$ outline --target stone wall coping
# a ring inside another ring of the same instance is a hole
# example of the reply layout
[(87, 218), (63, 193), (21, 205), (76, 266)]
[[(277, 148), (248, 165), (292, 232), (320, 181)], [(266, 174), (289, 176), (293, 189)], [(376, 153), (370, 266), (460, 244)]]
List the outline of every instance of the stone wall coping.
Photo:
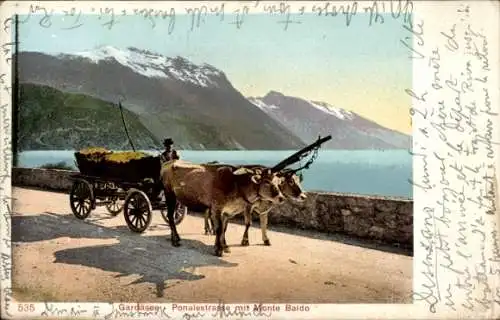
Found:
[(367, 199), (380, 200), (394, 201), (405, 202), (413, 202), (413, 199), (404, 197), (393, 196), (371, 195), (352, 193), (331, 192), (329, 191), (310, 190), (306, 192), (309, 193), (313, 193), (319, 195), (325, 195), (345, 197), (363, 198)]

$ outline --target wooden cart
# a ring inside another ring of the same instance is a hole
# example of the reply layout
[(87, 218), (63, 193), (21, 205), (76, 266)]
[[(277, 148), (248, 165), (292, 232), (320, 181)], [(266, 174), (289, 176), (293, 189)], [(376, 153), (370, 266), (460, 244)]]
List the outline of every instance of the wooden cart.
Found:
[[(70, 206), (75, 217), (84, 221), (96, 207), (104, 205), (112, 216), (116, 216), (123, 210), (125, 220), (130, 230), (134, 232), (141, 233), (147, 229), (151, 222), (153, 210), (160, 210), (163, 218), (168, 225), (167, 209), (163, 193), (163, 186), (160, 180), (160, 170), (161, 166), (159, 156), (150, 156), (121, 163), (115, 163), (103, 160), (99, 161), (90, 160), (80, 153), (76, 151), (75, 156), (80, 173), (72, 176), (73, 183), (70, 193)], [(174, 217), (176, 225), (181, 223), (187, 213), (187, 208), (178, 202)]]

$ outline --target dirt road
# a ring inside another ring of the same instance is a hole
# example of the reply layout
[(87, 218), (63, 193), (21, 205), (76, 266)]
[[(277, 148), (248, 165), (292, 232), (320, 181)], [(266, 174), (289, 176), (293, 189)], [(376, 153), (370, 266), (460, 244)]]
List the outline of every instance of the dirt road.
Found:
[(84, 301), (186, 302), (269, 303), (392, 303), (409, 303), (412, 286), (412, 257), (346, 244), (312, 232), (268, 232), (272, 247), (263, 246), (257, 222), (249, 231), (250, 247), (239, 246), (244, 229), (242, 225), (230, 223), (226, 237), (232, 251), (221, 259), (212, 255), (214, 236), (203, 235), (203, 218), (189, 215), (178, 227), (182, 247), (175, 248), (170, 245), (170, 230), (156, 210), (152, 222), (146, 233), (139, 235), (128, 230), (122, 214), (112, 218), (103, 207), (98, 207), (86, 221), (80, 221), (73, 216), (69, 207), (68, 195), (21, 188), (13, 188), (13, 253), (13, 284), (15, 300)]

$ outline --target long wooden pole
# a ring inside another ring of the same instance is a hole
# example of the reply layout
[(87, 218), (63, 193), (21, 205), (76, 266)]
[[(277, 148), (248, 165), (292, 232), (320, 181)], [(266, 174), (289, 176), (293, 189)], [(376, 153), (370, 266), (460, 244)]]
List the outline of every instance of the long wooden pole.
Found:
[(122, 119), (123, 124), (124, 126), (125, 132), (126, 134), (130, 144), (134, 152), (136, 151), (132, 141), (129, 135), (126, 124), (124, 119), (123, 110), (121, 102), (119, 102), (119, 106)]

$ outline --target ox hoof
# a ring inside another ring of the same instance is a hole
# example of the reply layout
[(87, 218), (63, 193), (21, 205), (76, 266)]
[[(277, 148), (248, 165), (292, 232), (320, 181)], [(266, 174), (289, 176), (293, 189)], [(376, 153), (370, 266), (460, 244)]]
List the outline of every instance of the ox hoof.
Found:
[(241, 241), (241, 245), (244, 246), (249, 246), (249, 240), (248, 239), (244, 239)]
[(223, 252), (228, 253), (232, 252), (231, 251), (229, 247), (227, 246), (226, 245), (223, 249)]
[(264, 240), (264, 245), (269, 246), (271, 246), (271, 244), (269, 240)]
[(223, 249), (221, 248), (216, 248), (215, 251), (215, 256), (220, 257), (224, 256), (223, 255)]
[(180, 242), (178, 240), (176, 241), (172, 241), (172, 245), (175, 247), (179, 247), (180, 246)]

